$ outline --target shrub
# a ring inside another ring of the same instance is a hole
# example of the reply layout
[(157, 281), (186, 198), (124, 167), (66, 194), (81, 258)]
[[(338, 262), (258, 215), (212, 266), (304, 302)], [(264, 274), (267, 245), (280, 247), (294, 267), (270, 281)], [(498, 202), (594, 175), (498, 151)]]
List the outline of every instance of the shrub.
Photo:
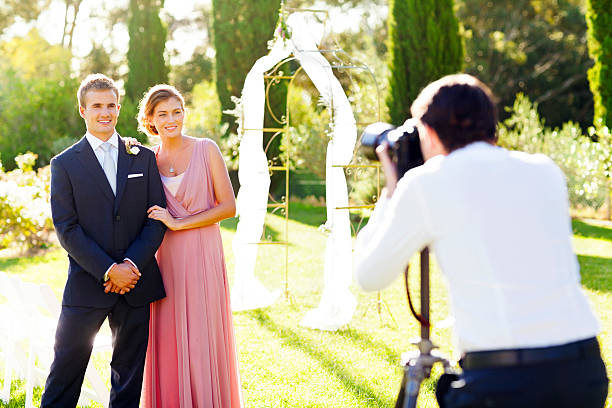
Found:
[(598, 129), (590, 128), (589, 135), (584, 135), (581, 129), (576, 123), (567, 122), (560, 128), (551, 129), (545, 126), (544, 122), (540, 119), (537, 109), (537, 104), (532, 103), (526, 95), (518, 94), (513, 106), (509, 111), (512, 115), (499, 126), (499, 144), (507, 148), (532, 153), (543, 153), (553, 159), (566, 175), (568, 182), (568, 192), (572, 207), (588, 207), (598, 210), (606, 201), (610, 171), (609, 159), (612, 152), (609, 142), (609, 130), (604, 127)]
[(9, 172), (4, 172), (0, 164), (0, 248), (15, 247), (22, 249), (30, 249), (43, 247), (49, 244), (49, 234), (53, 229), (49, 201), (50, 167), (46, 166), (34, 172), (33, 167), (37, 158), (36, 154), (29, 152), (15, 158), (18, 168)]

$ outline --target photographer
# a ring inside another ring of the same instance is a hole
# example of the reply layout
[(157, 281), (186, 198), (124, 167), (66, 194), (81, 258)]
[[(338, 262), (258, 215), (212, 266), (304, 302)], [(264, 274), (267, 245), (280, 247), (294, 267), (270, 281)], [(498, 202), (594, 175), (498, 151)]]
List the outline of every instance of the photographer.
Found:
[(442, 375), (436, 394), (440, 407), (604, 407), (609, 383), (597, 341), (598, 323), (580, 286), (579, 267), (572, 248), (568, 201), (564, 175), (547, 156), (508, 151), (495, 145), (497, 116), (492, 94), (486, 86), (472, 76), (461, 74), (444, 77), (426, 87), (410, 107), (416, 123), (425, 164), (409, 171), (399, 180), (384, 143), (376, 149), (386, 174), (387, 184), (368, 224), (357, 236), (355, 280), (367, 291), (383, 289), (403, 272), (411, 256), (426, 245), (432, 249), (447, 280), (463, 372), (460, 376)]

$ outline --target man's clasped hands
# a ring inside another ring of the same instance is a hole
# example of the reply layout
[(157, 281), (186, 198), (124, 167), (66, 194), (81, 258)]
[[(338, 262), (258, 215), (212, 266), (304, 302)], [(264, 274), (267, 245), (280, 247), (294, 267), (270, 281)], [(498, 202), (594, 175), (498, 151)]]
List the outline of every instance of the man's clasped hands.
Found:
[(126, 259), (124, 262), (112, 266), (108, 273), (108, 279), (104, 284), (105, 293), (114, 292), (112, 293), (124, 294), (133, 289), (140, 278), (141, 274), (136, 266)]

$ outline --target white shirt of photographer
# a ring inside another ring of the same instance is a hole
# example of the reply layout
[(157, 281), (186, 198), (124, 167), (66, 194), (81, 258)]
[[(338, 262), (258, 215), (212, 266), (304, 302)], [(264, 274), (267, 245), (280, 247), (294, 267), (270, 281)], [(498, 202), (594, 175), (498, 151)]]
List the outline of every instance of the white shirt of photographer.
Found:
[(392, 197), (378, 203), (368, 224), (358, 235), (355, 252), (355, 279), (365, 290), (372, 291), (383, 289), (402, 273), (411, 255), (429, 244), (447, 280), (459, 352), (558, 345), (595, 336), (599, 330), (599, 325), (580, 286), (579, 266), (570, 241), (572, 235), (565, 178), (560, 169), (546, 156), (513, 152), (482, 142), (475, 142), (446, 156), (436, 156), (421, 166), (410, 171), (400, 180)]

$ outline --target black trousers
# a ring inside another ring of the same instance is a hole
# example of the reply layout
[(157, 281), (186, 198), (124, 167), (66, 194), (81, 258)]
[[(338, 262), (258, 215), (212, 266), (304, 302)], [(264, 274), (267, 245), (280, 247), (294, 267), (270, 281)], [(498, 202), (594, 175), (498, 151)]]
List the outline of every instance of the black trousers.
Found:
[(76, 407), (93, 345), (93, 341), (103, 322), (108, 317), (113, 337), (113, 351), (111, 365), (111, 379), (110, 408), (135, 408), (139, 406), (149, 329), (149, 305), (134, 307), (128, 305), (122, 296), (111, 308), (95, 308), (71, 306), (63, 306), (57, 326), (54, 351), (55, 355), (45, 387), (40, 408), (63, 408)]
[(547, 362), (536, 364), (529, 364), (504, 367), (494, 367), (466, 370), (460, 375), (443, 375), (438, 382), (436, 395), (440, 408), (514, 407), (555, 408), (600, 408), (604, 407), (608, 390), (608, 382), (605, 366), (600, 356), (589, 356)]

